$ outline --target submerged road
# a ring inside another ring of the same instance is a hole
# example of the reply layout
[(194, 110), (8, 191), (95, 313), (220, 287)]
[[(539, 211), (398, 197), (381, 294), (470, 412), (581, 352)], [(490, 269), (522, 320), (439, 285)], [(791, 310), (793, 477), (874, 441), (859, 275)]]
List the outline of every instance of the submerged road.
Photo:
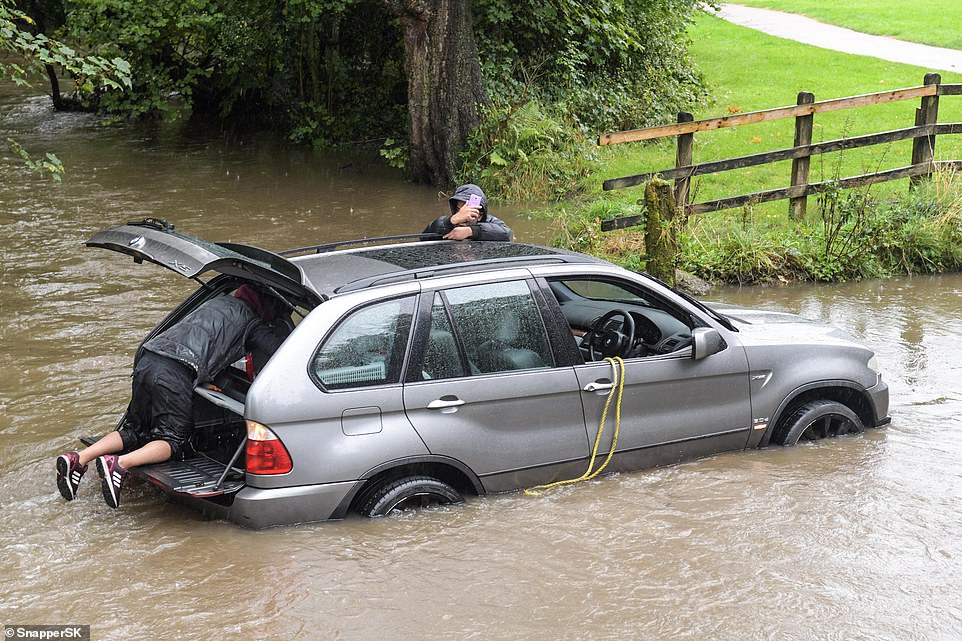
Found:
[(728, 3), (721, 4), (717, 16), (729, 22), (757, 30), (767, 34), (827, 49), (858, 55), (873, 57), (889, 61), (913, 65), (934, 71), (948, 71), (962, 73), (962, 51), (909, 42), (888, 37), (871, 35), (827, 24), (801, 15)]

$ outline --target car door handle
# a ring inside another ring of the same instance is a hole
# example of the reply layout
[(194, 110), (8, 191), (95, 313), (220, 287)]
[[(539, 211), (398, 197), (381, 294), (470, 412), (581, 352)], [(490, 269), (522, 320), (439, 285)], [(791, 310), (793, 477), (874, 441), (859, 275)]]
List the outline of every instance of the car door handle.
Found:
[(606, 392), (611, 390), (614, 383), (598, 381), (594, 381), (587, 384), (583, 389), (584, 391), (589, 392)]
[(442, 413), (450, 413), (457, 412), (459, 407), (465, 404), (465, 401), (455, 396), (445, 396), (432, 401), (427, 405), (427, 409), (438, 410)]

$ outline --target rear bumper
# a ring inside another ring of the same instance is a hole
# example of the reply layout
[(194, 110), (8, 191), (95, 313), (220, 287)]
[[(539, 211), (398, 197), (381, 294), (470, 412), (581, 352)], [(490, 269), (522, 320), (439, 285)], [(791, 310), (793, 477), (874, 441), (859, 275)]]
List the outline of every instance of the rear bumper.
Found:
[(212, 504), (206, 511), (219, 518), (224, 518), (244, 527), (258, 529), (281, 525), (328, 520), (333, 518), (337, 509), (353, 490), (357, 483), (353, 481), (339, 483), (270, 489), (261, 489), (248, 486), (237, 492), (231, 505), (223, 506)]

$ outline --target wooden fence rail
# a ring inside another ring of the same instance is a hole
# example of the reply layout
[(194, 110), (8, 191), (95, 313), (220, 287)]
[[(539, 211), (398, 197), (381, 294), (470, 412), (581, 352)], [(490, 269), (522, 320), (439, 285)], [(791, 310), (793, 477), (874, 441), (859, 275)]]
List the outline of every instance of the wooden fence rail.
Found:
[[(845, 189), (905, 178), (917, 182), (942, 169), (962, 170), (962, 161), (934, 161), (935, 140), (938, 135), (962, 133), (962, 123), (937, 124), (939, 97), (962, 95), (962, 85), (942, 85), (940, 74), (929, 73), (921, 86), (816, 102), (812, 93), (799, 92), (797, 105), (696, 121), (687, 113), (680, 113), (676, 124), (605, 134), (598, 139), (601, 146), (677, 136), (676, 167), (668, 169), (606, 180), (602, 189), (610, 190), (640, 185), (655, 177), (674, 181), (675, 201), (690, 213), (702, 213), (783, 199), (790, 199), (790, 215), (797, 220), (806, 216), (807, 196), (836, 189)], [(781, 119), (795, 117), (794, 147), (774, 151), (703, 163), (693, 164), (693, 133)], [(813, 114), (921, 98), (921, 105), (916, 111), (915, 126), (891, 131), (834, 140), (812, 143)], [(910, 139), (914, 141), (910, 166), (831, 181), (809, 183), (809, 165), (811, 156)], [(699, 203), (691, 203), (689, 199), (691, 177), (771, 163), (792, 160), (791, 182), (789, 187), (750, 193)], [(602, 231), (619, 229), (638, 224), (644, 216), (628, 216), (602, 221)]]

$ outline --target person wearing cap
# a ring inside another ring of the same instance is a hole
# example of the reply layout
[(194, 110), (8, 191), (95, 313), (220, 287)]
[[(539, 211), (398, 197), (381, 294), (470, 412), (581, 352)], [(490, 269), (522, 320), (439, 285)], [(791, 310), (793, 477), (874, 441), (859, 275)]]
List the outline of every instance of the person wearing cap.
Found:
[(426, 227), (423, 233), (441, 235), (444, 239), (456, 240), (512, 241), (512, 231), (503, 221), (488, 213), (486, 196), (479, 186), (472, 184), (465, 184), (458, 187), (449, 201), (451, 215), (441, 216)]

